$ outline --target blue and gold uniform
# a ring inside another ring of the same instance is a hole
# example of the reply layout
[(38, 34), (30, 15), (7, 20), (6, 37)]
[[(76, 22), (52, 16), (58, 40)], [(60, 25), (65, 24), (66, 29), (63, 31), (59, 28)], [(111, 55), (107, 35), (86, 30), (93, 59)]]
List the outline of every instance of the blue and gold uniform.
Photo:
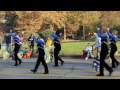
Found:
[(53, 39), (54, 43), (54, 48), (55, 46), (54, 51), (55, 64), (55, 65), (53, 66), (58, 67), (58, 60), (62, 61), (61, 62), (61, 64), (62, 66), (64, 62), (58, 55), (61, 50), (61, 46), (59, 37), (58, 37), (53, 31), (52, 36), (54, 40)]
[(116, 47), (117, 40), (117, 36), (113, 34), (112, 35), (109, 31), (108, 34), (111, 40), (110, 48), (111, 47), (110, 57), (112, 60), (112, 68), (114, 68), (118, 66), (119, 64), (120, 63), (116, 60), (115, 55), (115, 54), (117, 50), (117, 45)]
[(15, 61), (15, 65), (13, 66), (18, 66), (18, 60), (19, 62), (19, 66), (22, 62), (20, 58), (19, 58), (17, 54), (19, 53), (20, 47), (20, 37), (19, 36), (12, 33), (12, 31), (10, 31), (10, 35), (13, 37), (14, 43), (14, 47), (15, 45), (14, 50)]
[(108, 75), (111, 75), (113, 71), (111, 67), (109, 67), (107, 63), (105, 61), (106, 57), (108, 53), (108, 49), (109, 51), (108, 46), (108, 37), (106, 33), (101, 34), (99, 29), (97, 29), (97, 33), (100, 38), (101, 36), (101, 44), (102, 42), (101, 46), (100, 59), (100, 73), (96, 76), (104, 76), (104, 67), (108, 70), (110, 74)]
[(47, 64), (46, 63), (44, 59), (45, 54), (44, 50), (45, 46), (45, 42), (43, 38), (40, 36), (42, 38), (38, 39), (37, 39), (35, 35), (34, 38), (34, 39), (37, 44), (38, 49), (39, 53), (38, 59), (35, 67), (34, 70), (30, 70), (35, 73), (36, 73), (37, 70), (41, 62), (42, 62), (43, 67), (44, 65), (45, 70), (44, 74), (48, 74), (49, 73)]

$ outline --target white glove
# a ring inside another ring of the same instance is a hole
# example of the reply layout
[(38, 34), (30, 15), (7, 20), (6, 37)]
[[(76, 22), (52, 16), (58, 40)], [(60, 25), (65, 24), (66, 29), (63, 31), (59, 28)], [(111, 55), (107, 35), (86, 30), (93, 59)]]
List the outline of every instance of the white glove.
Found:
[(97, 28), (97, 30), (100, 30), (100, 28)]
[(9, 31), (12, 32), (12, 30)]
[(111, 28), (107, 28), (107, 31), (111, 30), (109, 29)]
[(63, 33), (58, 34), (61, 36), (62, 34)]

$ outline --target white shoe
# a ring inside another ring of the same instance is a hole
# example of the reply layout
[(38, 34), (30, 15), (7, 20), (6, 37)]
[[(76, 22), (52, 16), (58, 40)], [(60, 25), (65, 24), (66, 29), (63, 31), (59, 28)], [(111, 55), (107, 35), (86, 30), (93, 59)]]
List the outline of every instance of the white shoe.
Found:
[(88, 60), (87, 56), (85, 59), (86, 60)]
[(93, 57), (95, 56), (91, 55), (92, 58), (95, 58)]

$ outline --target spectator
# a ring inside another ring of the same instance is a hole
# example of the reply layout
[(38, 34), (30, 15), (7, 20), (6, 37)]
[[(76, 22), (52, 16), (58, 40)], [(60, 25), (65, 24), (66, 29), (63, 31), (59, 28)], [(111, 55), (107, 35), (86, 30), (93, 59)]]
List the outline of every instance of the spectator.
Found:
[(46, 47), (50, 47), (52, 45), (52, 41), (51, 38), (48, 38), (46, 43)]
[(34, 35), (32, 33), (28, 39), (28, 42), (29, 46), (31, 52), (32, 50), (32, 54), (31, 57), (33, 55), (34, 49)]
[(0, 35), (0, 51), (1, 49), (2, 43), (2, 39)]
[(7, 33), (4, 35), (4, 39), (6, 44), (6, 51), (10, 53), (10, 56), (12, 54), (12, 50), (11, 43), (11, 35)]
[(96, 53), (97, 59), (98, 60), (100, 60), (100, 56), (101, 46), (101, 39), (102, 38), (98, 37), (97, 33), (94, 33), (95, 39), (95, 44), (92, 46), (96, 46), (97, 54)]
[(51, 62), (52, 64), (53, 54), (54, 47), (52, 47), (52, 42), (51, 38), (48, 38), (46, 42), (45, 55), (46, 60), (48, 63), (51, 59)]
[(23, 35), (21, 35), (20, 38), (20, 48), (21, 50), (22, 46), (24, 39)]
[(90, 55), (93, 59), (94, 57), (92, 54), (92, 47), (89, 42), (88, 45), (85, 50), (86, 54), (87, 52), (87, 58), (86, 56), (85, 60), (89, 60), (88, 59)]

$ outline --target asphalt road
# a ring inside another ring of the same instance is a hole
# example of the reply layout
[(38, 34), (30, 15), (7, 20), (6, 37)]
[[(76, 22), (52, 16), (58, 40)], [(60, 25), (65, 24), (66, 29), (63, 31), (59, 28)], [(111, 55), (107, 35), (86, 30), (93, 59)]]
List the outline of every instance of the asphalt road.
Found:
[[(33, 73), (29, 70), (33, 69), (36, 63), (36, 58), (26, 59), (21, 60), (24, 62), (19, 66), (14, 66), (14, 61), (10, 60), (12, 59), (10, 57), (9, 59), (3, 62), (0, 62), (0, 79), (120, 79), (120, 67), (116, 68), (113, 73), (112, 76), (106, 76), (109, 74), (105, 69), (105, 76), (103, 77), (98, 77), (95, 75), (99, 72), (96, 72), (94, 68), (92, 68), (92, 60), (88, 60), (86, 61), (79, 59), (69, 59), (69, 58), (67, 59), (63, 58), (63, 59), (65, 62), (63, 66), (59, 65), (59, 67), (53, 67), (54, 64), (52, 62), (52, 64), (50, 63), (48, 64), (49, 70), (50, 73), (47, 75), (42, 74), (44, 71), (44, 69), (42, 65), (40, 65), (38, 70), (36, 74)], [(112, 65), (109, 63), (108, 61), (109, 65)], [(60, 62), (59, 64), (61, 64)]]

